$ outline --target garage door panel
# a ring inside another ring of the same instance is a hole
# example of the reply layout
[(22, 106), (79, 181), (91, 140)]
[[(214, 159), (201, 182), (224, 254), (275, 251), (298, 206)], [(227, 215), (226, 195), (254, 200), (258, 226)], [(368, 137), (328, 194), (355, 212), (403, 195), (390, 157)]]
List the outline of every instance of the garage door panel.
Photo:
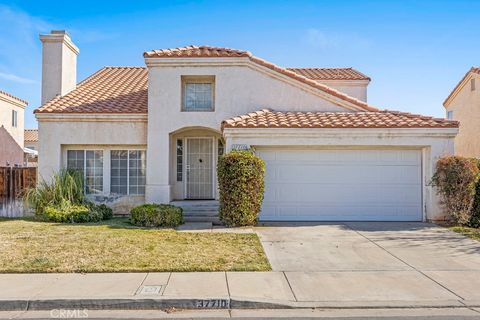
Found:
[(320, 205), (329, 203), (338, 205), (376, 203), (389, 203), (397, 205), (413, 203), (417, 204), (421, 202), (421, 186), (417, 185), (412, 185), (407, 188), (403, 186), (393, 185), (383, 185), (380, 190), (377, 185), (372, 184), (354, 185), (311, 184), (305, 184), (293, 183), (291, 184), (273, 184), (268, 187), (264, 197), (264, 202), (276, 202), (280, 204), (284, 202), (293, 202), (298, 201), (314, 203)]
[(353, 166), (306, 164), (298, 165), (292, 164), (276, 164), (272, 162), (265, 162), (270, 169), (266, 177), (266, 181), (275, 181), (284, 183), (300, 181), (304, 183), (323, 181), (321, 183), (347, 183), (351, 182), (368, 184), (369, 183), (375, 183), (380, 184), (384, 183), (388, 184), (395, 180), (398, 184), (403, 183), (410, 184), (419, 176), (420, 168), (415, 166), (367, 166), (363, 165)]
[(417, 221), (422, 219), (421, 151), (416, 150), (302, 150), (260, 149), (258, 153), (266, 162), (265, 196), (260, 219), (265, 220), (350, 220)]
[(332, 150), (328, 149), (322, 150), (314, 149), (310, 150), (300, 149), (282, 150), (280, 153), (273, 150), (264, 149), (266, 150), (259, 150), (259, 153), (265, 161), (273, 160), (278, 163), (285, 162), (292, 162), (296, 163), (303, 162), (307, 162), (327, 164), (329, 163), (336, 164), (362, 163), (369, 163), (373, 165), (390, 163), (393, 164), (412, 165), (416, 166), (422, 157), (418, 150), (387, 150), (364, 150), (360, 149), (353, 152), (350, 150)]
[[(418, 212), (421, 208), (418, 206), (404, 206), (400, 208), (396, 206), (350, 206), (334, 207), (326, 206), (319, 207), (311, 206), (300, 206), (292, 204), (281, 207), (275, 206), (265, 206), (262, 212), (264, 220), (281, 221), (319, 221), (319, 214), (322, 218), (321, 221), (415, 221), (418, 217)], [(382, 220), (377, 218), (382, 215)]]

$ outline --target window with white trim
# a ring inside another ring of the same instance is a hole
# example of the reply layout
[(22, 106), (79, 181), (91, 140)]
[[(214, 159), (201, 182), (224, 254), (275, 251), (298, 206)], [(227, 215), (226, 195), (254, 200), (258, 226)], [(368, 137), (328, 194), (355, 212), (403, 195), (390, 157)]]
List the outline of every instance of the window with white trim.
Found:
[(67, 169), (71, 169), (80, 171), (84, 177), (85, 185), (85, 192), (88, 194), (98, 194), (103, 192), (103, 150), (67, 150)]
[(182, 111), (214, 111), (214, 96), (215, 76), (182, 76)]
[(111, 193), (127, 195), (145, 195), (146, 173), (146, 150), (111, 150), (111, 178), (110, 191)]
[(447, 119), (452, 120), (453, 120), (453, 111), (448, 111), (447, 114)]

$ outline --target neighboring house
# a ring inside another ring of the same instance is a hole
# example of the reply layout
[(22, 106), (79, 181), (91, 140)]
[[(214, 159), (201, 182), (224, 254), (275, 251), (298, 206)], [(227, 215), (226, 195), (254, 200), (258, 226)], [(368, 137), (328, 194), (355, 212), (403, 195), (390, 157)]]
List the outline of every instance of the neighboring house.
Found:
[(461, 81), (457, 85), (446, 99), (443, 104), (446, 110), (447, 118), (459, 121), (460, 123), (459, 133), (455, 139), (455, 154), (467, 157), (473, 157), (480, 158), (480, 72), (480, 68), (476, 67), (472, 67), (465, 75)]
[(38, 129), (25, 129), (24, 134), (24, 141), (25, 161), (27, 165), (28, 166), (37, 166), (38, 162)]
[(23, 150), (24, 140), (24, 110), (28, 103), (25, 101), (12, 95), (0, 90), (0, 166), (4, 166), (23, 165), (24, 159)]
[(24, 132), (24, 147), (29, 149), (32, 150), (38, 150), (38, 129), (25, 129)]
[[(42, 177), (47, 178), (62, 167), (75, 168), (82, 171), (86, 179), (86, 191), (94, 200), (108, 202), (118, 212), (126, 212), (132, 205), (145, 202), (167, 203), (173, 200), (218, 198), (216, 168), (218, 156), (232, 149), (252, 147), (266, 162), (265, 196), (260, 220), (345, 220), (416, 221), (441, 219), (445, 217), (439, 205), (439, 199), (429, 184), (437, 158), (453, 153), (458, 122), (401, 112), (380, 110), (366, 103), (368, 78), (352, 69), (286, 69), (254, 56), (247, 51), (204, 46), (149, 51), (144, 53), (146, 67), (104, 67), (75, 86), (69, 77), (77, 71), (74, 57), (79, 52), (65, 32), (40, 36), (44, 46), (43, 69), (43, 81), (51, 81), (43, 85), (42, 97), (52, 98), (35, 111), (39, 124), (39, 170)], [(61, 57), (69, 56), (67, 63)], [(57, 88), (69, 88), (62, 92)]]

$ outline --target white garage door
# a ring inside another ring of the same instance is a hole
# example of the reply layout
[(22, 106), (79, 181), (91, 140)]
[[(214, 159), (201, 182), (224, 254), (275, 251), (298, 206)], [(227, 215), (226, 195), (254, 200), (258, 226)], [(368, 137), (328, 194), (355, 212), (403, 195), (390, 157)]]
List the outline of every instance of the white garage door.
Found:
[(291, 149), (285, 148), (265, 149), (257, 148), (259, 156), (266, 161), (265, 194), (260, 220), (282, 221), (280, 220), (302, 221), (422, 221), (421, 154), (418, 150), (359, 150)]

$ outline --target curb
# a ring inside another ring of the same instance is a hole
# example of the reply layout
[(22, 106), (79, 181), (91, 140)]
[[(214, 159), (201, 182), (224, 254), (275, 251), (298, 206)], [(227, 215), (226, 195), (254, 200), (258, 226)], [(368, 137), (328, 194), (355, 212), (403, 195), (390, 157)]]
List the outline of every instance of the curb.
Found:
[(240, 309), (300, 309), (311, 308), (334, 309), (383, 309), (428, 308), (451, 308), (480, 307), (480, 301), (461, 301), (457, 300), (441, 301), (405, 301), (387, 302), (383, 301), (351, 302), (328, 301), (320, 302), (266, 301), (257, 301), (234, 298), (206, 299), (184, 298), (140, 299), (130, 299), (115, 298), (111, 299), (53, 299), (21, 300), (0, 300), (0, 311), (34, 311), (58, 309), (78, 309), (101, 310), (163, 310), (172, 308), (179, 309), (199, 310)]

